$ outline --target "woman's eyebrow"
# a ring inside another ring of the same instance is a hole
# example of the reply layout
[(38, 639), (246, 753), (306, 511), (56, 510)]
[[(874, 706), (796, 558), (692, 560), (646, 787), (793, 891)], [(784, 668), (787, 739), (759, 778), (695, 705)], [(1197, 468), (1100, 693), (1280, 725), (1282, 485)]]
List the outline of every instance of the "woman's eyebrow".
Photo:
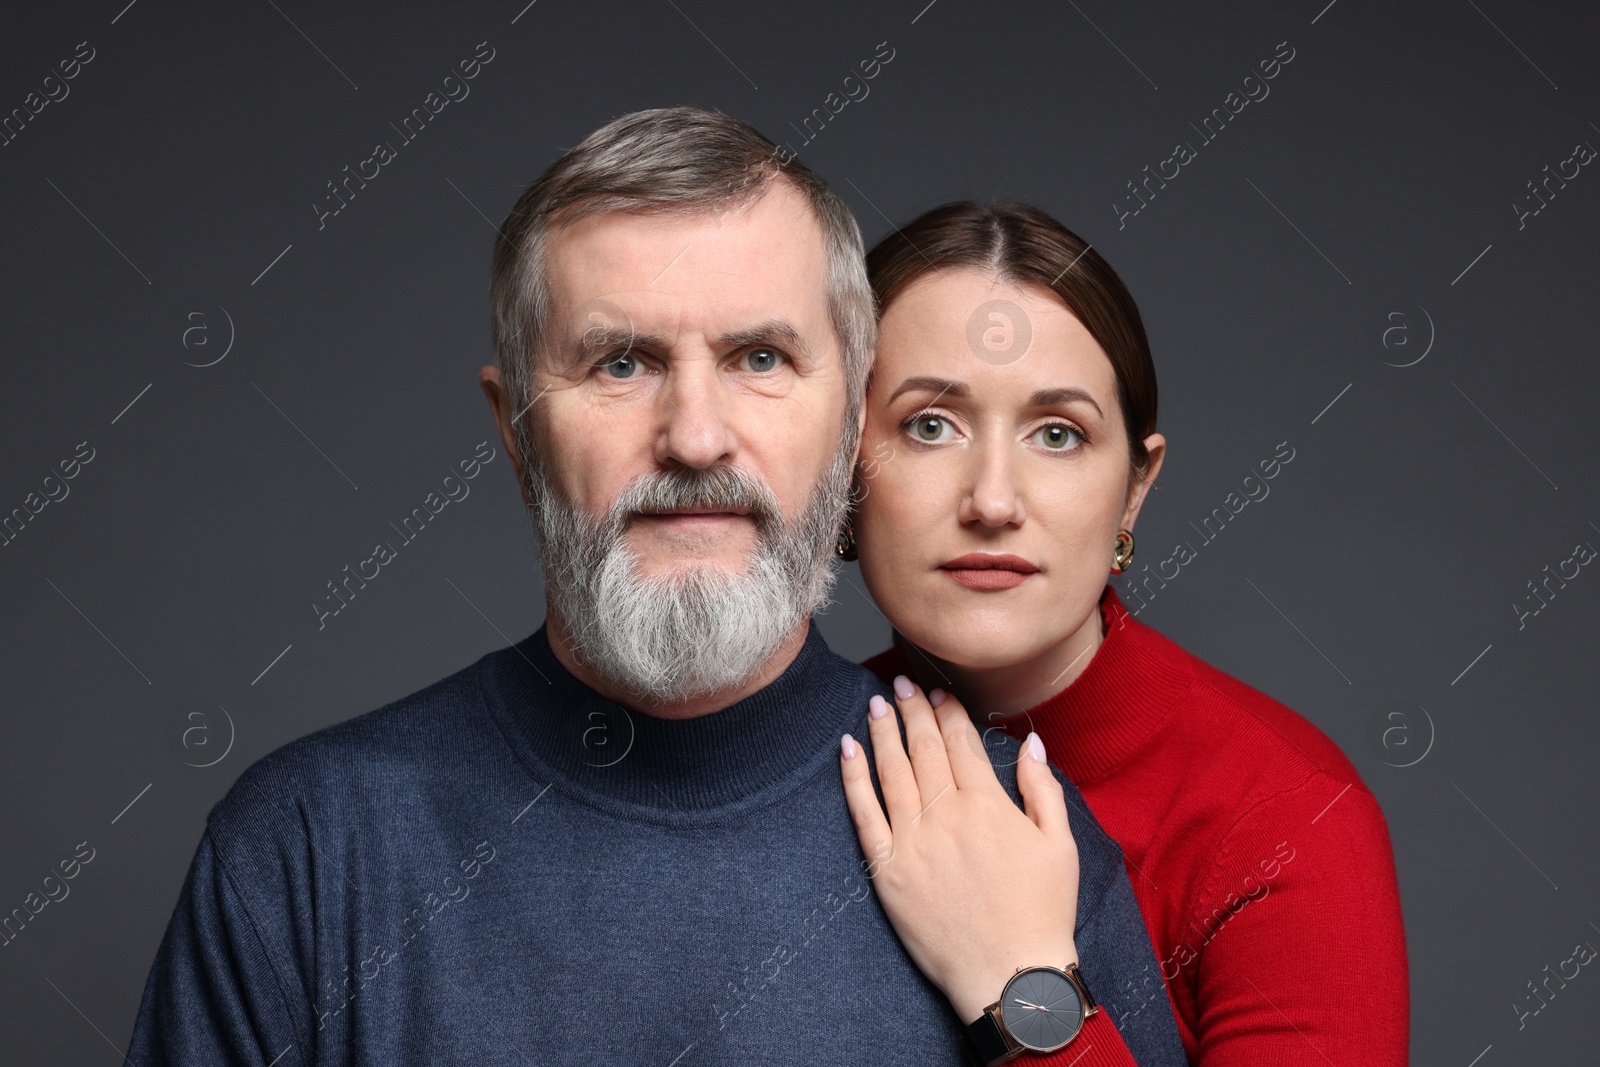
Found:
[(1087, 391), (1076, 387), (1060, 387), (1038, 390), (1030, 398), (1030, 406), (1042, 407), (1074, 401), (1083, 401), (1091, 405), (1103, 419), (1104, 414), (1099, 405)]
[(926, 376), (916, 376), (905, 379), (887, 399), (891, 403), (903, 393), (917, 390), (934, 392), (941, 396), (948, 395), (960, 398), (968, 397), (970, 393), (968, 386), (961, 382)]

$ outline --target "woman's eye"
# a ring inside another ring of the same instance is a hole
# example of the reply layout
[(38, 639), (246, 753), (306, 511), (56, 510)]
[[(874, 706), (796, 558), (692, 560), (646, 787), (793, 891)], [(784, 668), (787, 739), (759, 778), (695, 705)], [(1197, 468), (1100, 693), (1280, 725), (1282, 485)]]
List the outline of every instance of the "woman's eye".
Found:
[(749, 370), (759, 373), (766, 373), (776, 368), (781, 361), (781, 355), (771, 348), (756, 348), (748, 352), (744, 358), (744, 363)]
[(612, 357), (602, 364), (602, 368), (613, 378), (624, 379), (634, 376), (640, 368), (638, 359), (630, 354), (622, 353)]
[(1033, 434), (1033, 439), (1042, 447), (1049, 450), (1068, 450), (1081, 441), (1081, 435), (1071, 427), (1063, 424), (1052, 424), (1041, 428)]
[(937, 443), (948, 439), (953, 429), (950, 423), (942, 417), (933, 415), (923, 415), (915, 418), (910, 427), (914, 436), (920, 441), (928, 443)]

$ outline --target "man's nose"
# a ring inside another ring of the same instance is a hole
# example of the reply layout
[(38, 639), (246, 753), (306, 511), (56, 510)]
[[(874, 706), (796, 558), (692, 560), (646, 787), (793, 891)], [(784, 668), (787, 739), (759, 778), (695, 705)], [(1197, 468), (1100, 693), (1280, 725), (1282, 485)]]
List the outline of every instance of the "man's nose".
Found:
[(656, 438), (655, 459), (662, 465), (678, 464), (696, 468), (706, 468), (733, 461), (737, 451), (737, 438), (730, 421), (731, 397), (714, 358), (673, 361), (659, 397), (662, 408), (658, 415), (660, 428)]
[(972, 456), (971, 482), (959, 509), (959, 520), (964, 523), (973, 523), (994, 528), (1020, 524), (1026, 520), (1026, 507), (1017, 481), (1010, 447), (1000, 445), (976, 448)]

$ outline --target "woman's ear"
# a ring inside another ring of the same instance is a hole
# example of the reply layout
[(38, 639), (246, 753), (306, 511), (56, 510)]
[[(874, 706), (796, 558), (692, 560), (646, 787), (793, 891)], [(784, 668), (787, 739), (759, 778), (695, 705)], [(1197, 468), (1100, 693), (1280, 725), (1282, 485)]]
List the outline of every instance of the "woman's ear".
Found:
[(1165, 440), (1163, 435), (1156, 433), (1145, 438), (1144, 443), (1148, 458), (1145, 476), (1131, 486), (1123, 516), (1122, 528), (1132, 530), (1147, 494), (1154, 484), (1164, 460), (1165, 452)]

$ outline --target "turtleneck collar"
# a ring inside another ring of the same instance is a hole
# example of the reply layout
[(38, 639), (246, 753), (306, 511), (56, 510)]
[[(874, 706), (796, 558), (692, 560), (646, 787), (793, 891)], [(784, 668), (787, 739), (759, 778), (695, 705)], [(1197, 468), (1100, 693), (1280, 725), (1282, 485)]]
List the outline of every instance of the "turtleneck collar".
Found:
[(488, 655), (480, 678), (488, 710), (534, 778), (593, 806), (632, 818), (679, 826), (711, 821), (770, 803), (836, 759), (839, 735), (851, 729), (861, 733), (873, 680), (862, 670), (833, 654), (813, 624), (795, 660), (767, 687), (721, 711), (683, 720), (663, 719), (623, 707), (586, 686), (563, 667), (551, 649), (545, 626), (512, 646)]
[(1098, 603), (1106, 634), (1084, 671), (1066, 688), (1026, 713), (1004, 721), (1006, 731), (1022, 739), (1030, 729), (1037, 729), (1046, 742), (1050, 759), (1082, 788), (1112, 773), (1154, 738), (1182, 697), (1188, 692), (1195, 678), (1191, 657), (1182, 648), (1130, 615), (1112, 585), (1107, 584)]

